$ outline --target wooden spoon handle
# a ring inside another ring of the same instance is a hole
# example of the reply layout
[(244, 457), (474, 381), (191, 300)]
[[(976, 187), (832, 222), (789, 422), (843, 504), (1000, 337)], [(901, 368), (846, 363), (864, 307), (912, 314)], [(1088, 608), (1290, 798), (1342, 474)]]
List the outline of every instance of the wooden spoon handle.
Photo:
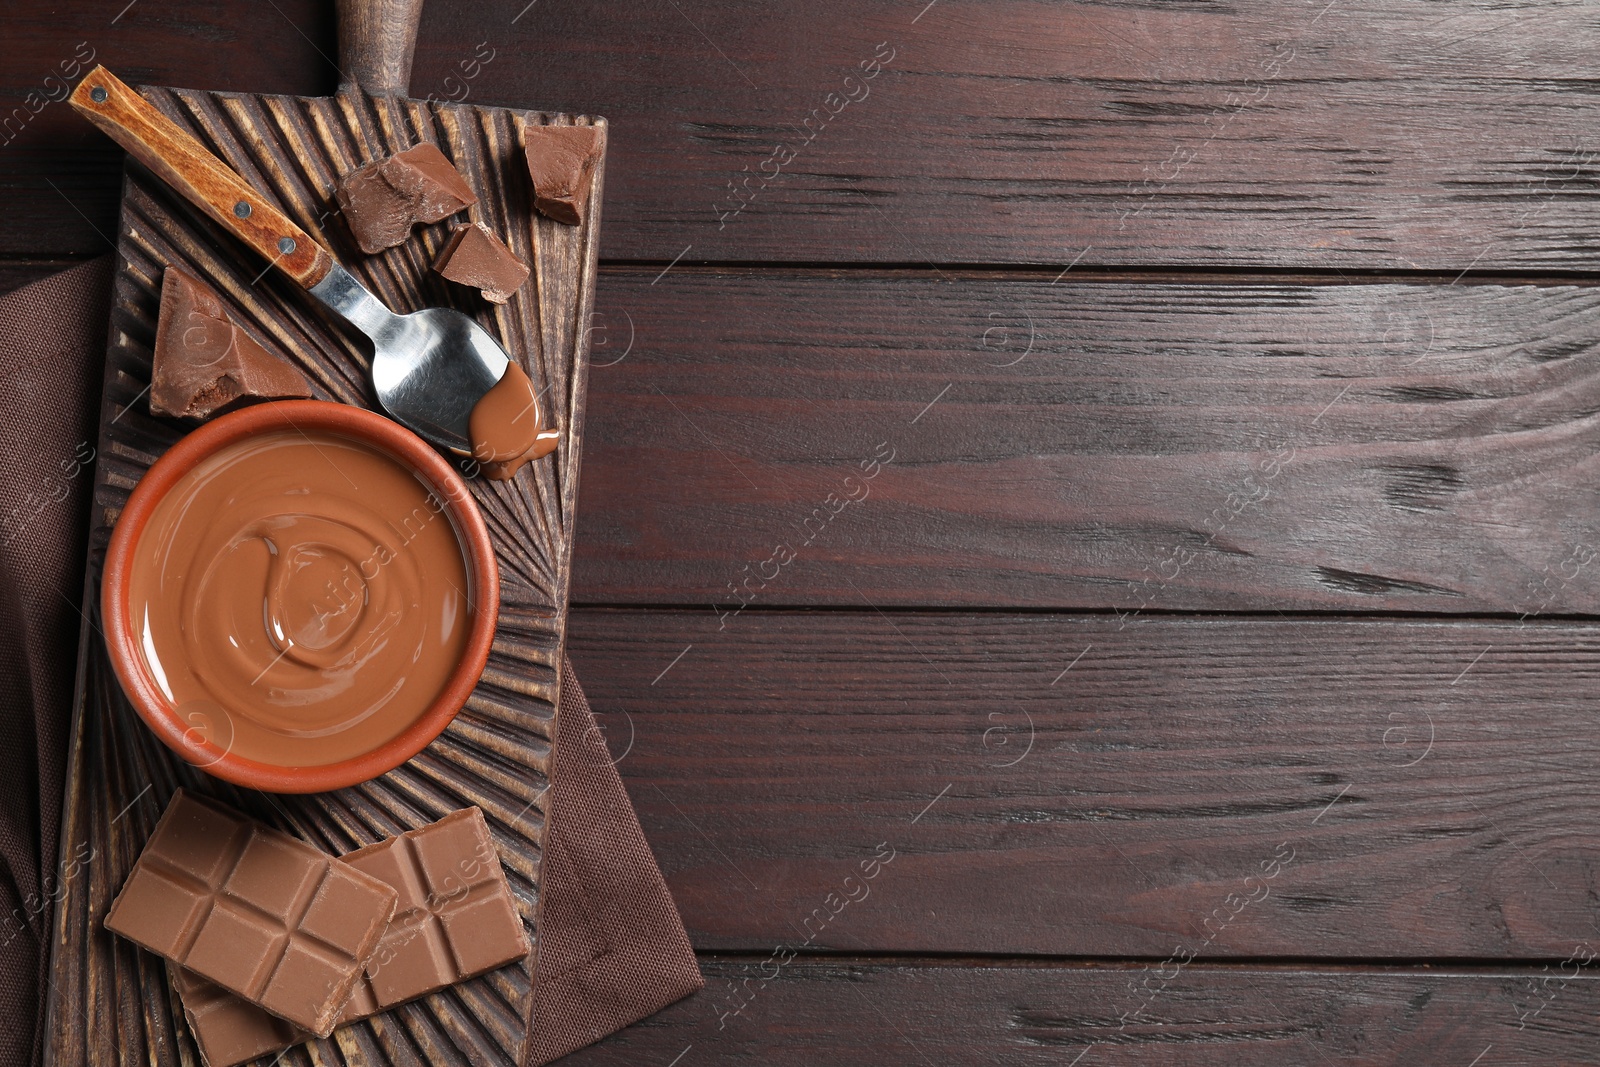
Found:
[(334, 263), (329, 253), (207, 149), (102, 66), (97, 66), (82, 80), (70, 98), (71, 105), (120, 144), (134, 157), (221, 225), (307, 289), (323, 279)]

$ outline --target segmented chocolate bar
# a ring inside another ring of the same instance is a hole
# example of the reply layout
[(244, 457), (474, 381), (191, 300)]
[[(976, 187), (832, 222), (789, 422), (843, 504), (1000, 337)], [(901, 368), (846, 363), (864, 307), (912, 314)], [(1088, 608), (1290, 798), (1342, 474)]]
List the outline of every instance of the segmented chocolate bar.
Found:
[(104, 920), (106, 927), (312, 1033), (325, 1037), (333, 1030), (363, 968), (367, 965), (393, 913), (397, 892), (388, 884), (327, 855), (312, 846), (214, 802), (178, 790)]
[[(481, 809), (473, 807), (451, 813), (439, 821), (345, 855), (342, 861), (391, 885), (398, 894), (395, 914), (342, 1013), (341, 1026), (522, 959), (531, 949)], [(292, 1032), (282, 1021), (203, 980), (174, 968), (174, 982), (207, 1067), (230, 1067), (309, 1039), (309, 1034)]]

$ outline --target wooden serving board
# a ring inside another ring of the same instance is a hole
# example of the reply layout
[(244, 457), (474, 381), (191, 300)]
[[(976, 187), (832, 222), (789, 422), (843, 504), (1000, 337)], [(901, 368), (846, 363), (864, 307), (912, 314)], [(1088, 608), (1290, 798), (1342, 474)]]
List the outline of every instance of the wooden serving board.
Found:
[[(540, 389), (547, 424), (563, 431), (559, 450), (507, 482), (470, 482), (495, 542), (501, 582), (499, 628), (486, 671), (464, 709), (441, 737), (404, 766), (370, 783), (324, 795), (274, 796), (221, 783), (188, 765), (147, 731), (127, 701), (107, 662), (98, 616), (100, 574), (109, 535), (132, 486), (187, 427), (150, 414), (146, 402), (163, 267), (178, 264), (213, 285), (252, 334), (307, 373), (319, 398), (375, 408), (365, 354), (306, 295), (132, 162), (126, 168), (99, 435), (77, 684), (62, 832), (62, 866), (48, 998), (47, 1064), (200, 1062), (161, 960), (102, 930), (102, 918), (175, 788), (210, 794), (336, 854), (422, 824), (468, 804), (483, 807), (537, 952), (540, 852), (563, 644), (603, 170), (597, 166), (585, 223), (573, 228), (534, 215), (520, 132), (527, 124), (604, 124), (603, 119), (417, 101), (350, 90), (316, 99), (141, 88), (140, 93), (273, 200), (299, 225), (322, 238), (353, 274), (396, 311), (450, 305), (473, 315), (502, 340)], [(281, 1064), (487, 1064), (518, 1063), (531, 1007), (532, 958), (291, 1050)], [(361, 256), (337, 215), (333, 182), (352, 168), (425, 140), (440, 144), (481, 198), (465, 215), (414, 231), (412, 240), (373, 257)], [(500, 308), (429, 273), (453, 220), (487, 223), (533, 269), (529, 282)]]

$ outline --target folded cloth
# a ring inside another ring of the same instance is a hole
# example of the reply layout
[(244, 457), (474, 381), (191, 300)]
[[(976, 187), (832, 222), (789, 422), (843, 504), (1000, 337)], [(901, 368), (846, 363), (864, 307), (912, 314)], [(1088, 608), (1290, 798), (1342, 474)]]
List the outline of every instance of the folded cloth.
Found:
[(606, 1036), (698, 990), (705, 984), (681, 921), (571, 664), (564, 658), (551, 779), (552, 805), (541, 871), (542, 898), (532, 1026), (525, 1049), (526, 1067), (538, 1067)]
[[(0, 820), (0, 1064), (40, 1062), (61, 801), (79, 631), (85, 541), (112, 265), (109, 255), (0, 297), (0, 537), (0, 669)], [(563, 661), (541, 889), (533, 1021), (525, 1046), (526, 1067), (536, 1067), (607, 1036), (704, 986), (686, 933), (570, 663)]]
[(76, 663), (92, 457), (109, 300), (112, 260), (107, 256), (0, 297), (0, 586), (0, 737), (0, 915), (0, 1064), (23, 1064), (39, 1058), (48, 964), (49, 931), (67, 742)]

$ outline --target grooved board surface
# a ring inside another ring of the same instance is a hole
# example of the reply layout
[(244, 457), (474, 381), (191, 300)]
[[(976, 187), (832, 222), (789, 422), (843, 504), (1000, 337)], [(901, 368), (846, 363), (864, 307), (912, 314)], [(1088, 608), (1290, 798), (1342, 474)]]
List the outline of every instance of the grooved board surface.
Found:
[[(179, 786), (219, 798), (336, 855), (434, 820), (467, 804), (483, 808), (525, 926), (537, 944), (538, 873), (565, 610), (585, 381), (586, 323), (592, 301), (601, 177), (597, 171), (592, 212), (581, 228), (534, 217), (518, 131), (524, 123), (604, 121), (351, 95), (313, 99), (157, 90), (144, 94), (313, 234), (321, 234), (351, 271), (397, 312), (448, 304), (474, 315), (499, 337), (540, 389), (548, 424), (564, 431), (559, 452), (506, 482), (470, 482), (496, 546), (502, 599), (496, 640), (483, 678), (452, 725), (417, 757), (373, 782), (328, 794), (273, 797), (210, 780), (160, 744), (130, 708), (106, 661), (98, 617), (99, 574), (110, 529), (138, 476), (184, 432), (179, 423), (150, 416), (145, 402), (163, 266), (178, 263), (213, 286), (245, 328), (308, 375), (318, 398), (373, 407), (364, 353), (302, 293), (132, 164), (126, 176), (102, 407), (80, 667), (63, 832), (64, 855), (90, 854), (89, 877), (69, 880), (58, 904), (46, 1043), (52, 1063), (111, 1063), (123, 1055), (158, 1063), (195, 1054), (161, 962), (100, 928), (103, 915), (172, 792)], [(481, 197), (464, 217), (488, 224), (535, 272), (508, 304), (497, 308), (427, 273), (448, 232), (449, 220), (418, 229), (407, 243), (372, 257), (360, 257), (333, 210), (332, 183), (343, 172), (424, 139), (439, 142)], [(516, 1063), (529, 1010), (530, 958), (286, 1053), (281, 1064)]]

